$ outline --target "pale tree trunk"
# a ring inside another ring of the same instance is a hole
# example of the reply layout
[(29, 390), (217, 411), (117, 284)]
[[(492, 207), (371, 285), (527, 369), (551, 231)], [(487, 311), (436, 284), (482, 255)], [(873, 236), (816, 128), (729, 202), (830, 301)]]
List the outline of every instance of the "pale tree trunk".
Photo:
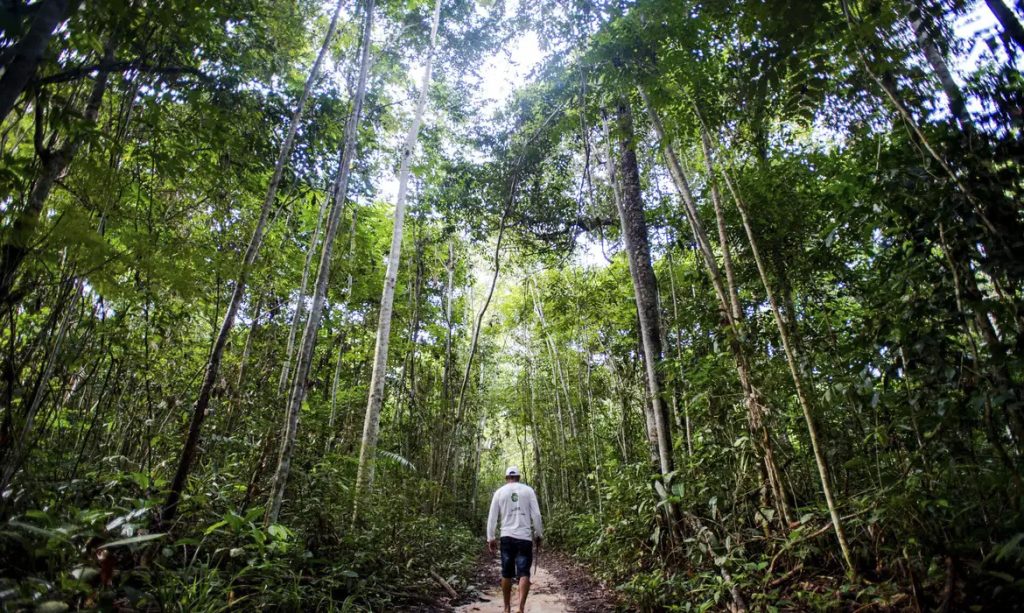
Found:
[[(331, 408), (328, 426), (326, 449), (329, 452), (341, 437), (336, 435), (335, 428), (337, 409), (337, 398), (340, 381), (341, 364), (345, 349), (345, 344), (342, 337), (339, 341), (331, 390), (331, 397), (330, 402)], [(356, 233), (357, 229), (358, 209), (353, 207), (349, 238), (348, 265), (348, 271), (345, 295), (345, 300), (351, 302), (351, 296), (353, 285), (353, 278), (352, 269), (355, 255)]]
[(212, 392), (217, 380), (224, 352), (245, 294), (248, 278), (259, 251), (266, 230), (267, 222), (273, 207), (284, 170), (290, 157), (294, 140), (313, 86), (319, 75), (321, 66), (335, 32), (343, 1), (339, 0), (337, 4), (320, 51), (310, 70), (302, 93), (297, 103), (279, 152), (265, 198), (255, 228), (245, 251), (232, 294), (206, 364), (204, 376), (192, 414), (186, 439), (181, 450), (175, 474), (161, 512), (160, 523), (165, 525), (173, 521), (198, 446), (202, 425), (206, 417)]
[[(4, 72), (0, 80), (0, 124), (2, 124), (13, 108), (21, 94), (35, 75), (39, 64), (51, 38), (53, 33), (61, 21), (65, 19), (70, 8), (77, 7), (78, 2), (73, 3), (68, 0), (43, 0), (35, 5), (35, 14), (27, 32), (11, 51), (10, 61), (3, 64)], [(99, 73), (96, 79), (106, 79), (106, 73)]]
[(704, 155), (704, 161), (710, 187), (711, 197), (715, 214), (721, 252), (723, 259), (723, 267), (725, 271), (725, 277), (731, 309), (734, 320), (738, 323), (744, 319), (744, 313), (738, 293), (738, 287), (736, 281), (733, 262), (729, 245), (723, 209), (721, 202), (721, 197), (714, 171), (711, 153), (711, 146), (705, 131), (701, 131), (702, 150)]
[(453, 315), (452, 306), (454, 290), (455, 260), (454, 239), (449, 239), (448, 246), (448, 259), (446, 264), (447, 280), (445, 291), (445, 322), (446, 326), (445, 341), (445, 354), (442, 381), (442, 390), (443, 406), (446, 415), (450, 412), (451, 404), (451, 373), (453, 366)]
[(366, 0), (360, 53), (359, 73), (352, 111), (346, 123), (341, 160), (332, 196), (332, 202), (326, 226), (312, 302), (296, 361), (295, 371), (286, 408), (286, 421), (279, 449), (278, 459), (264, 521), (267, 525), (277, 523), (287, 483), (296, 437), (301, 406), (305, 396), (307, 379), (325, 304), (334, 244), (347, 194), (347, 188), (356, 146), (370, 65), (371, 39), (373, 20), (374, 0)]
[(319, 236), (329, 197), (323, 199), (319, 210), (316, 225), (307, 252), (301, 279), (300, 287), (292, 322), (287, 340), (285, 360), (283, 364), (278, 386), (278, 395), (282, 394), (288, 382), (294, 348), (294, 343), (298, 328), (303, 317), (303, 312), (305, 305), (309, 274), (316, 249), (319, 243)]
[(759, 443), (760, 451), (763, 457), (763, 473), (772, 491), (774, 504), (781, 517), (783, 530), (787, 530), (791, 521), (790, 508), (786, 496), (782, 473), (778, 468), (775, 458), (775, 448), (765, 421), (767, 410), (762, 397), (753, 383), (751, 368), (741, 340), (745, 334), (744, 324), (745, 316), (739, 297), (734, 275), (731, 253), (728, 244), (723, 207), (716, 180), (710, 140), (705, 129), (701, 131), (701, 141), (705, 168), (711, 188), (711, 195), (718, 231), (726, 276), (727, 294), (731, 302), (733, 318), (733, 327), (730, 344), (736, 356), (737, 366), (753, 431)]
[(592, 381), (591, 377), (592, 367), (592, 354), (588, 351), (586, 367), (586, 378), (587, 398), (588, 402), (586, 418), (588, 423), (595, 469), (595, 487), (600, 521), (602, 525), (604, 521), (602, 483), (601, 462), (597, 444), (597, 436), (595, 431), (593, 418), (596, 413), (594, 406)]
[(659, 465), (662, 476), (674, 471), (672, 440), (661, 374), (658, 370), (662, 355), (659, 314), (657, 304), (657, 281), (652, 267), (647, 226), (644, 213), (639, 170), (636, 157), (632, 115), (627, 102), (623, 100), (618, 104), (617, 115), (619, 146), (618, 167), (617, 172), (621, 188), (619, 209), (624, 245), (629, 265), (639, 317), (648, 389), (650, 393), (653, 411), (653, 418), (658, 444)]
[(399, 186), (395, 209), (393, 233), (380, 308), (368, 402), (364, 422), (362, 441), (354, 495), (353, 523), (358, 519), (360, 495), (372, 487), (375, 469), (375, 461), (383, 396), (393, 310), (394, 295), (399, 267), (407, 191), (410, 175), (410, 164), (413, 157), (429, 91), (433, 60), (440, 18), (441, 0), (435, 0), (431, 29), (431, 37), (415, 115), (405, 140), (399, 175)]
[(830, 514), (843, 559), (851, 573), (856, 572), (843, 526), (834, 497), (826, 460), (820, 439), (809, 396), (797, 363), (797, 357), (773, 290), (751, 226), (747, 209), (729, 175), (723, 167), (722, 175), (740, 214), (756, 265), (778, 329), (799, 402), (804, 416), (822, 488)]
[(441, 487), (439, 491), (444, 489), (448, 476), (452, 473), (453, 453), (456, 442), (460, 435), (465, 406), (464, 402), (478, 345), (484, 318), (492, 300), (501, 271), (501, 252), (508, 219), (514, 199), (516, 184), (514, 180), (511, 186), (507, 203), (499, 223), (499, 229), (494, 252), (494, 270), (488, 292), (481, 310), (476, 315), (464, 372), (457, 399), (455, 421), (453, 425), (451, 438), (448, 442), (444, 455), (440, 483)]
[[(674, 262), (671, 248), (667, 252), (669, 271), (669, 278), (673, 312), (673, 317), (677, 325), (675, 337), (675, 343), (676, 357), (681, 376), (683, 357), (681, 335), (681, 331), (678, 327), (679, 318), (678, 303), (675, 281)], [(686, 438), (687, 452), (691, 457), (693, 453), (692, 434), (692, 429), (689, 411), (689, 403), (685, 400), (681, 401), (682, 406), (683, 426)]]
[(542, 452), (542, 445), (535, 415), (536, 410), (532, 368), (528, 362), (526, 375), (529, 399), (529, 422), (534, 454), (534, 477), (538, 485), (538, 489), (543, 492), (544, 503), (546, 507), (549, 503), (549, 495), (547, 481), (544, 477), (543, 473)]
[(970, 129), (972, 125), (963, 94), (955, 80), (945, 58), (936, 44), (924, 11), (919, 1), (914, 1), (909, 6), (909, 20), (915, 37), (925, 57), (939, 81), (948, 102), (952, 116), (957, 120), (964, 129)]
[[(721, 313), (727, 327), (728, 343), (735, 362), (747, 412), (749, 426), (761, 461), (762, 473), (772, 493), (772, 498), (781, 522), (789, 523), (789, 514), (780, 472), (774, 460), (774, 451), (769, 432), (765, 423), (764, 404), (753, 385), (749, 363), (738, 337), (737, 315), (742, 317), (742, 312), (738, 307), (738, 298), (734, 298), (735, 289), (727, 290), (723, 281), (723, 276), (713, 252), (711, 244), (698, 213), (689, 184), (675, 151), (665, 134), (660, 119), (646, 94), (641, 87), (640, 92), (646, 105), (652, 125), (658, 138), (662, 141), (664, 156), (672, 178), (686, 209), (688, 221), (704, 260), (705, 266), (717, 296)], [(712, 192), (713, 198), (718, 193)], [(709, 173), (709, 181), (713, 174)]]

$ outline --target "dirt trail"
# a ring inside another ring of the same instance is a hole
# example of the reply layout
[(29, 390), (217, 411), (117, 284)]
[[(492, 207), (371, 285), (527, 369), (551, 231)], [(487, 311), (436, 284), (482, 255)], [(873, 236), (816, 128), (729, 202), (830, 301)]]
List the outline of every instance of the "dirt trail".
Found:
[[(561, 583), (545, 566), (541, 560), (533, 578), (526, 606), (525, 613), (567, 613), (573, 610), (570, 606)], [(496, 586), (481, 596), (480, 601), (464, 605), (456, 609), (456, 613), (503, 613), (503, 601), (500, 586)], [(512, 610), (516, 612), (518, 604), (518, 586), (514, 586), (512, 593)]]
[[(526, 613), (590, 613), (611, 612), (617, 610), (614, 592), (597, 580), (588, 572), (560, 551), (546, 550), (540, 556), (531, 587), (526, 607)], [(457, 613), (503, 613), (503, 601), (499, 583), (497, 557), (481, 556), (474, 582), (480, 591), (473, 602), (465, 603), (453, 610)], [(517, 587), (513, 587), (511, 603), (513, 612), (518, 605)]]

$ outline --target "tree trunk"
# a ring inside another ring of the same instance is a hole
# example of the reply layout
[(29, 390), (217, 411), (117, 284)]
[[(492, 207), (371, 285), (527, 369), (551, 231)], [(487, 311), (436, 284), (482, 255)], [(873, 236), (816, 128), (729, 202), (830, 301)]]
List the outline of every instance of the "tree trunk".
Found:
[(245, 395), (246, 381), (245, 376), (249, 358), (251, 354), (253, 342), (259, 327), (259, 321), (262, 315), (263, 297), (261, 296), (257, 302), (251, 326), (247, 336), (240, 362), (235, 389), (235, 394), (234, 403), (228, 412), (226, 431), (230, 433), (234, 430), (234, 422), (236, 417), (241, 410)]
[(223, 355), (239, 309), (243, 300), (248, 278), (259, 251), (284, 170), (290, 157), (295, 136), (305, 111), (306, 104), (314, 83), (319, 75), (321, 66), (335, 32), (343, 1), (338, 1), (323, 44), (313, 65), (295, 109), (279, 152), (258, 220), (246, 249), (229, 303), (206, 364), (204, 376), (193, 410), (186, 439), (183, 445), (169, 492), (162, 509), (160, 522), (164, 527), (173, 520), (197, 449), (202, 426), (207, 414), (211, 395), (217, 380)]
[[(762, 475), (772, 492), (772, 501), (779, 513), (779, 521), (789, 524), (789, 514), (780, 473), (774, 460), (774, 452), (770, 434), (765, 423), (764, 405), (754, 387), (748, 359), (739, 341), (738, 322), (742, 315), (735, 292), (735, 288), (726, 289), (710, 241), (696, 208), (696, 204), (684, 172), (674, 149), (664, 133), (660, 119), (646, 94), (641, 87), (640, 93), (647, 107), (651, 122), (657, 136), (662, 143), (664, 156), (674, 183), (685, 206), (690, 226), (704, 260), (706, 269), (716, 293), (725, 325), (729, 348), (734, 360), (747, 411), (748, 425), (761, 462)], [(709, 157), (704, 160), (710, 169), (709, 180), (714, 176)], [(716, 196), (718, 191), (712, 191), (712, 197)], [(721, 234), (724, 238), (724, 228), (720, 228)]]
[(400, 264), (400, 258), (407, 191), (411, 173), (410, 166), (415, 149), (429, 91), (435, 46), (440, 19), (441, 0), (435, 0), (431, 29), (431, 37), (415, 115), (405, 140), (399, 175), (399, 185), (394, 216), (394, 226), (380, 309), (368, 402), (365, 416), (359, 462), (354, 494), (353, 522), (357, 521), (361, 494), (372, 487), (375, 469), (375, 462), (389, 346), (395, 288)]
[(821, 484), (843, 559), (851, 573), (856, 573), (849, 547), (832, 490), (831, 482), (825, 457), (809, 397), (797, 364), (797, 358), (781, 314), (778, 303), (767, 276), (767, 272), (751, 227), (747, 210), (727, 172), (723, 171), (723, 177), (741, 216), (743, 225), (751, 248), (751, 252), (754, 259), (780, 335), (789, 368), (808, 431), (813, 453)]
[(662, 377), (659, 368), (662, 357), (660, 322), (657, 304), (657, 282), (652, 265), (647, 226), (644, 213), (639, 170), (636, 157), (632, 115), (627, 101), (620, 100), (617, 111), (619, 156), (617, 160), (620, 191), (619, 213), (625, 249), (627, 255), (639, 317), (648, 389), (650, 393), (657, 439), (660, 469), (663, 476), (674, 470), (672, 441)]
[(323, 313), (330, 273), (333, 248), (346, 198), (349, 179), (357, 141), (370, 64), (371, 38), (373, 20), (374, 0), (366, 0), (360, 54), (359, 73), (352, 111), (346, 123), (341, 159), (333, 192), (333, 199), (326, 227), (312, 303), (297, 357), (295, 371), (286, 408), (286, 422), (279, 449), (278, 460), (264, 521), (266, 525), (277, 523), (290, 470), (301, 406), (305, 397), (307, 380)]
[[(84, 127), (90, 127), (96, 124), (109, 80), (109, 74), (101, 71), (96, 76), (82, 116), (83, 124), (69, 140), (55, 151), (44, 150), (37, 146), (41, 160), (40, 172), (33, 184), (24, 207), (18, 214), (5, 241), (0, 249), (0, 307), (11, 306), (14, 302), (14, 287), (19, 269), (27, 256), (34, 241), (40, 218), (54, 186), (63, 177), (75, 156), (83, 144), (88, 130)], [(108, 42), (105, 52), (105, 58), (112, 61), (114, 53), (113, 42)], [(42, 141), (41, 125), (36, 125), (36, 139)]]
[(1002, 0), (985, 0), (986, 4), (1003, 28), (1006, 35), (1018, 46), (1020, 50), (1024, 50), (1024, 27), (1017, 18), (1013, 10)]
[[(0, 125), (4, 122), (22, 93), (35, 75), (53, 33), (61, 21), (65, 19), (70, 9), (77, 8), (78, 2), (72, 3), (67, 0), (43, 0), (35, 5), (35, 15), (27, 33), (15, 46), (10, 56), (10, 61), (3, 66), (4, 72), (0, 80)], [(97, 74), (98, 80), (107, 78), (106, 73)]]
[(909, 20), (915, 37), (925, 57), (939, 81), (947, 99), (952, 116), (957, 120), (964, 129), (970, 129), (972, 125), (964, 97), (943, 55), (935, 43), (932, 31), (926, 19), (927, 16), (919, 0), (916, 0), (909, 5)]
[[(679, 374), (681, 378), (682, 372), (683, 354), (682, 350), (681, 331), (678, 326), (679, 319), (678, 302), (675, 282), (674, 263), (671, 248), (667, 252), (669, 271), (669, 278), (673, 312), (673, 317), (677, 326), (675, 337), (676, 358), (678, 363)], [(681, 381), (677, 386), (677, 394), (680, 398), (680, 402), (682, 406), (683, 428), (685, 433), (687, 449), (687, 454), (692, 456), (693, 452), (692, 435), (692, 429), (689, 411), (689, 403), (682, 399)]]
[(730, 336), (730, 345), (736, 357), (737, 368), (751, 425), (763, 462), (763, 473), (772, 491), (772, 502), (780, 515), (783, 531), (787, 530), (791, 520), (789, 504), (786, 497), (782, 474), (775, 460), (775, 449), (766, 423), (767, 409), (761, 395), (753, 384), (752, 372), (747, 355), (743, 348), (745, 314), (740, 301), (733, 271), (733, 264), (726, 231), (723, 207), (715, 176), (711, 143), (706, 130), (702, 128), (700, 134), (705, 167), (711, 187), (711, 196), (715, 214), (726, 276), (727, 292), (732, 307), (733, 325)]
[(286, 346), (286, 354), (278, 385), (278, 395), (282, 394), (288, 382), (294, 348), (294, 343), (298, 328), (302, 319), (305, 305), (309, 274), (314, 255), (319, 242), (319, 236), (329, 197), (325, 197), (320, 206), (314, 232), (311, 238), (304, 263), (299, 292)]
[[(339, 342), (331, 390), (330, 404), (331, 408), (328, 426), (326, 449), (329, 452), (341, 437), (337, 436), (335, 429), (337, 410), (337, 397), (339, 388), (342, 359), (345, 349), (345, 343), (339, 338)], [(345, 299), (350, 302), (353, 285), (352, 262), (354, 258), (358, 213), (358, 209), (353, 207), (349, 238), (348, 267), (347, 283), (345, 293)]]
[(36, 418), (52, 377), (73, 317), (75, 308), (82, 294), (83, 278), (73, 278), (67, 281), (71, 286), (71, 297), (63, 308), (64, 313), (53, 342), (53, 346), (39, 375), (38, 381), (33, 392), (18, 433), (13, 439), (9, 452), (3, 455), (4, 462), (2, 475), (0, 475), (0, 491), (5, 491), (30, 452), (32, 443), (31, 437)]

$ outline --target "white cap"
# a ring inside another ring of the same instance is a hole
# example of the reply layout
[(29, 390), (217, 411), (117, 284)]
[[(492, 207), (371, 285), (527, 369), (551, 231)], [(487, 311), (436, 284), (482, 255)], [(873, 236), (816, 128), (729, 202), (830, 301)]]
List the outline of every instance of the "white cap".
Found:
[(517, 466), (509, 466), (506, 471), (506, 477), (515, 476), (520, 476), (519, 470)]

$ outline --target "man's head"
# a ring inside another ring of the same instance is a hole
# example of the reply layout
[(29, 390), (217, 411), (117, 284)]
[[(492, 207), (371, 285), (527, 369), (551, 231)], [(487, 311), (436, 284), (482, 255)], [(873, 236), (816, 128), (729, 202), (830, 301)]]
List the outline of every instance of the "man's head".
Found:
[(509, 466), (506, 471), (506, 482), (519, 482), (521, 477), (518, 467), (514, 466)]

